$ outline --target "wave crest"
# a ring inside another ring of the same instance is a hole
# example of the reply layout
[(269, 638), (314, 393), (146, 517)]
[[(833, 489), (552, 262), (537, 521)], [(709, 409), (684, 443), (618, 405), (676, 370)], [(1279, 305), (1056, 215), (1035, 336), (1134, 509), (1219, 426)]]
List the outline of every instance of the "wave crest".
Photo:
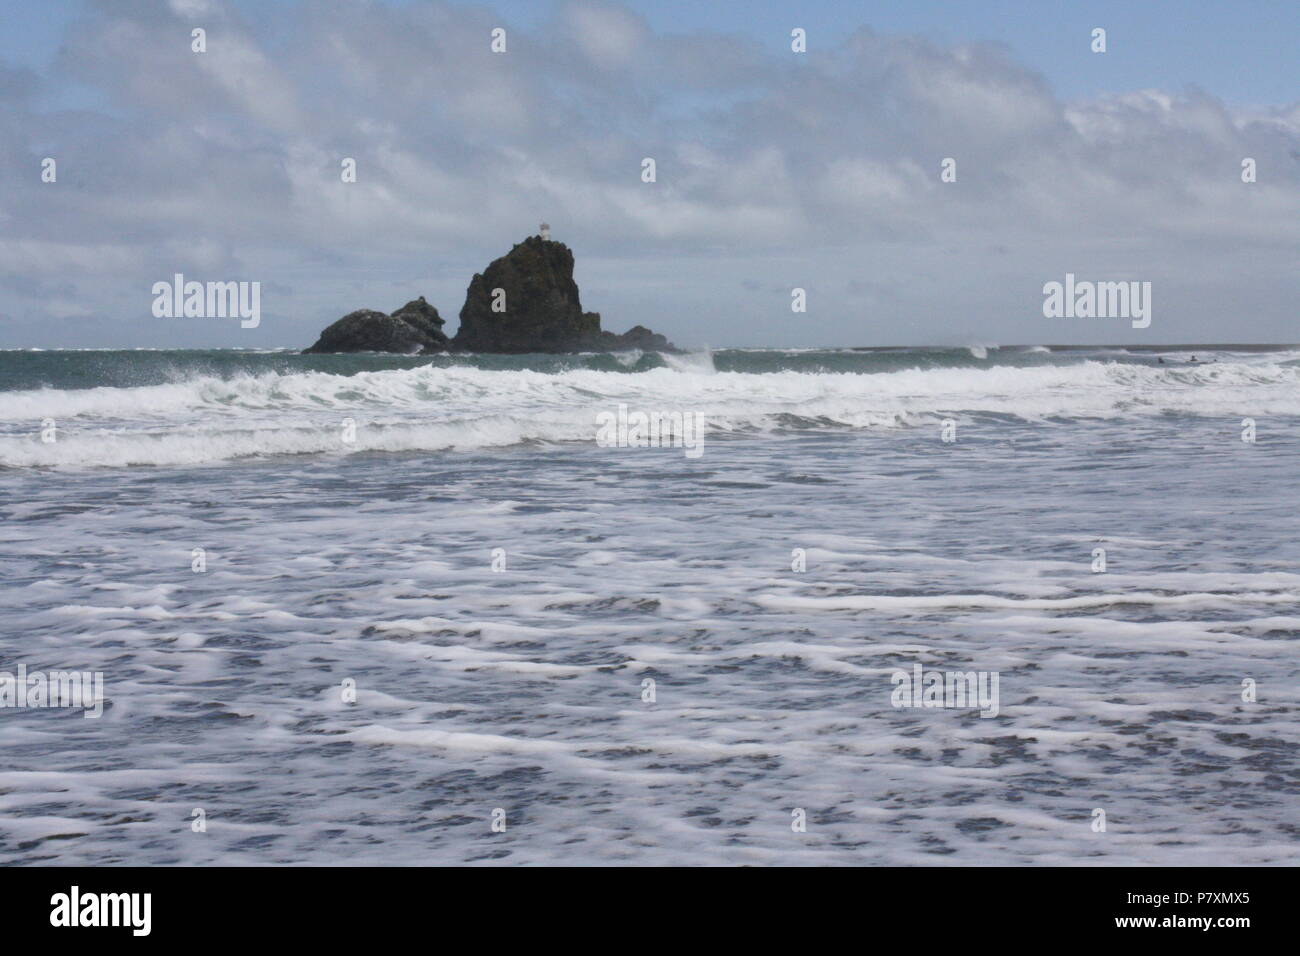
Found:
[[(463, 365), (434, 365), (339, 374), (311, 370), (220, 378), (206, 374), (167, 384), (123, 388), (41, 389), (5, 393), (0, 412), (0, 465), (12, 467), (206, 463), (261, 455), (347, 453), (359, 451), (469, 449), (533, 442), (594, 442), (596, 414), (624, 404), (634, 410), (702, 413), (711, 433), (776, 431), (793, 428), (893, 428), (914, 426), (950, 416), (997, 414), (1029, 421), (1130, 418), (1159, 415), (1228, 416), (1300, 415), (1300, 365), (1272, 360), (1158, 366), (1093, 360), (1031, 366), (908, 368), (867, 374), (781, 370), (761, 373), (717, 370), (711, 352), (665, 357), (663, 366), (631, 374), (582, 368), (553, 373), (523, 369), (495, 370)], [(55, 443), (41, 442), (39, 422), (53, 418), (59, 431)], [(346, 418), (356, 424), (356, 440), (347, 444), (339, 438)]]

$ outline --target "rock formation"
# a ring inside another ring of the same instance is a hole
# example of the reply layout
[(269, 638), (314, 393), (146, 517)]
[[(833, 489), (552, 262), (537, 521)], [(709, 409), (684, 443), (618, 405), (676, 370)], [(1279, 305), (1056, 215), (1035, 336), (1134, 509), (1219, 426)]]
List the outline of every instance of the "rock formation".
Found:
[(633, 349), (667, 351), (675, 350), (665, 337), (638, 325), (622, 336), (600, 329), (600, 314), (582, 311), (578, 288), (573, 279), (574, 256), (565, 244), (532, 235), (471, 279), (460, 315), (460, 329), (450, 342), (440, 329), (445, 322), (421, 296), (389, 315), (368, 310), (354, 311), (326, 328), (307, 353), (374, 351), (420, 354), (452, 350), (494, 353), (552, 353)]
[(410, 354), (423, 354), (450, 350), (451, 344), (440, 328), (445, 322), (421, 295), (390, 315), (371, 310), (357, 310), (338, 320), (323, 330), (317, 342), (304, 351), (311, 354), (370, 351)]
[(508, 254), (491, 262), (482, 274), (475, 274), (468, 287), (465, 303), (460, 312), (460, 327), (453, 341), (459, 349), (487, 352), (562, 352), (583, 350), (600, 332), (599, 314), (582, 312), (578, 287), (572, 277), (575, 260), (570, 250), (562, 243), (533, 236), (514, 246)]
[(450, 349), (450, 342), (440, 329), (446, 322), (439, 315), (437, 309), (426, 302), (423, 295), (417, 299), (412, 300), (391, 314), (393, 318), (402, 320), (428, 336), (440, 350)]
[(621, 335), (606, 331), (600, 331), (594, 343), (595, 347), (602, 349), (624, 350), (633, 348), (645, 351), (678, 351), (662, 334), (655, 333), (643, 326), (638, 325)]

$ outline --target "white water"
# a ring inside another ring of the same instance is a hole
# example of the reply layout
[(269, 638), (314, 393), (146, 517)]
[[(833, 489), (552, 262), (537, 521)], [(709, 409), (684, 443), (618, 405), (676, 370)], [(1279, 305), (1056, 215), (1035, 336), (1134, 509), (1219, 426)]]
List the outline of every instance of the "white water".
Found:
[[(688, 371), (543, 373), (466, 368), (190, 379), (149, 387), (0, 393), (0, 490), (0, 668), (102, 670), (107, 708), (97, 721), (70, 710), (0, 710), (0, 851), (13, 864), (445, 863), (1294, 865), (1300, 862), (1296, 713), (1300, 705), (1300, 419), (1295, 368), (1275, 354), (1172, 367), (1108, 363), (831, 374)], [(591, 415), (618, 402), (649, 409), (703, 410), (714, 427), (698, 460), (673, 449), (596, 448)], [(893, 707), (891, 674), (914, 666), (1000, 674), (1000, 713)], [(337, 423), (349, 415), (359, 423), (356, 447), (340, 447)], [(44, 446), (32, 433), (46, 416), (58, 421), (59, 441)], [(958, 420), (956, 442), (940, 440), (939, 418)], [(1257, 443), (1240, 440), (1244, 416), (1257, 419)], [(807, 833), (790, 830), (794, 808), (807, 811)], [(207, 833), (190, 829), (195, 807), (207, 813)], [(1107, 550), (1106, 573), (1091, 570), (1096, 548)], [(507, 832), (490, 829), (496, 808), (506, 811)], [(343, 681), (356, 681), (356, 703), (343, 702)]]
[[(707, 353), (666, 357), (673, 367), (632, 374), (585, 370), (552, 373), (429, 366), (341, 375), (313, 372), (222, 378), (208, 376), (144, 387), (0, 392), (0, 466), (104, 466), (200, 464), (265, 455), (491, 448), (527, 442), (594, 442), (596, 415), (625, 403), (631, 410), (696, 412), (704, 416), (714, 436), (801, 426), (888, 428), (930, 425), (943, 418), (988, 413), (1041, 422), (1062, 419), (1135, 419), (1164, 415), (1232, 419), (1300, 414), (1300, 368), (1290, 353), (1169, 367), (1091, 361), (1061, 366), (913, 369), (866, 374), (781, 371), (763, 374), (715, 371)], [(40, 422), (54, 419), (58, 441), (42, 442)], [(356, 424), (355, 441), (341, 441), (345, 418)]]

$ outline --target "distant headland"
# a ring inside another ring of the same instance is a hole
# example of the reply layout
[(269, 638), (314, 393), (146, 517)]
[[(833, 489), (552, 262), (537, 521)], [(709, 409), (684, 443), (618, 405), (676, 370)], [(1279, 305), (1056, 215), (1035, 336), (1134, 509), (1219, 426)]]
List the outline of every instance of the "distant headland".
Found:
[(542, 234), (528, 237), (471, 279), (460, 315), (460, 328), (452, 339), (441, 332), (446, 320), (421, 296), (389, 314), (366, 309), (351, 312), (324, 329), (316, 343), (304, 350), (304, 354), (339, 353), (372, 351), (408, 354), (427, 354), (443, 352), (520, 353), (558, 353), (625, 350), (677, 351), (665, 337), (639, 325), (620, 335), (601, 329), (600, 313), (582, 311), (578, 287), (573, 278), (574, 255), (566, 245), (548, 238), (548, 229), (543, 225)]

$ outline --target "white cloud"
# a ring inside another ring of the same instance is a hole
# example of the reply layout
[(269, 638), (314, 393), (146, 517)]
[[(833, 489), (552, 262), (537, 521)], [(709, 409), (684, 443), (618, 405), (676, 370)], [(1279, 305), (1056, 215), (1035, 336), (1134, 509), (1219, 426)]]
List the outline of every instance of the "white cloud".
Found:
[[(280, 322), (263, 323), (269, 345), (308, 341), (321, 321), (361, 306), (386, 308), (390, 286), (439, 276), (442, 313), (454, 318), (469, 276), (544, 220), (603, 276), (617, 260), (635, 297), (607, 288), (619, 311), (583, 295), (618, 330), (640, 322), (685, 341), (748, 341), (767, 299), (738, 303), (734, 291), (785, 261), (816, 304), (804, 322), (763, 332), (775, 344), (862, 339), (861, 302), (842, 290), (889, 287), (900, 336), (957, 336), (967, 322), (986, 340), (1069, 338), (1032, 324), (1043, 280), (1105, 267), (1161, 277), (1164, 301), (1188, 303), (1161, 338), (1294, 338), (1295, 253), (1300, 237), (1300, 105), (1234, 107), (1205, 92), (1121, 91), (1086, 102), (1061, 103), (1042, 80), (997, 48), (858, 33), (811, 50), (800, 66), (741, 37), (656, 35), (638, 15), (609, 3), (568, 3), (551, 25), (530, 33), (510, 25), (509, 54), (491, 54), (488, 33), (501, 19), (483, 9), (432, 2), (406, 6), (312, 4), (246, 23), (229, 3), (155, 2), (98, 8), (68, 36), (58, 70), (44, 79), (0, 66), (0, 160), (8, 171), (0, 261), (0, 314), (70, 319), (78, 314), (64, 291), (57, 306), (22, 281), (25, 274), (75, 274), (87, 314), (135, 315), (140, 284), (176, 272), (238, 268), (299, 291)], [(713, 279), (711, 300), (683, 299), (685, 286), (647, 296), (645, 277), (683, 256)], [(104, 112), (39, 112), (32, 104), (67, 80), (86, 84), (109, 105)], [(1216, 336), (1215, 327), (1249, 280), (1253, 311)], [(190, 53), (189, 30), (199, 14), (207, 20), (209, 53)], [(58, 156), (59, 183), (41, 184), (32, 156)], [(939, 183), (939, 162), (957, 159), (957, 183)], [(1239, 181), (1244, 156), (1258, 160), (1259, 182)], [(344, 156), (357, 159), (358, 182), (340, 182)], [(657, 183), (639, 180), (644, 156), (658, 161)], [(123, 319), (122, 343), (135, 345), (136, 326)], [(891, 332), (873, 316), (873, 336)], [(932, 317), (946, 295), (950, 314)]]
[(572, 0), (564, 5), (562, 17), (568, 33), (591, 61), (603, 69), (613, 69), (626, 64), (649, 39), (650, 32), (642, 18), (627, 9), (611, 4), (589, 0)]

